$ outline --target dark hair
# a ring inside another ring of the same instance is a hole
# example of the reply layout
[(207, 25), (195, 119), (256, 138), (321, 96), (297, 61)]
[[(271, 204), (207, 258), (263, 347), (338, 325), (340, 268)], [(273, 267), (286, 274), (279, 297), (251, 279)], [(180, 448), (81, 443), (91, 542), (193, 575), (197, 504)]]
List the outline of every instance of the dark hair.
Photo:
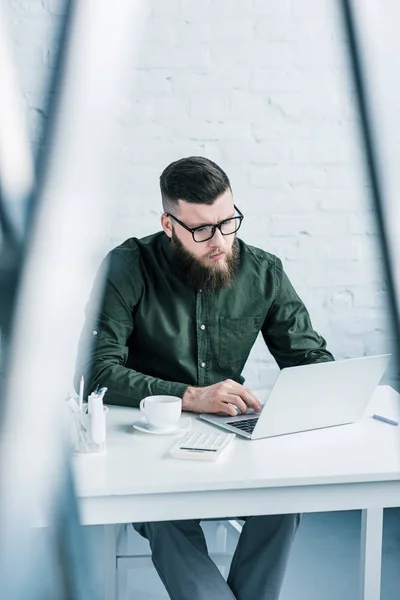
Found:
[(192, 156), (175, 161), (165, 168), (160, 177), (160, 185), (162, 198), (163, 208), (165, 212), (169, 212), (181, 200), (192, 203), (196, 203), (213, 204), (218, 197), (227, 190), (231, 188), (229, 179), (223, 170), (216, 164), (212, 161), (206, 158), (198, 156)]

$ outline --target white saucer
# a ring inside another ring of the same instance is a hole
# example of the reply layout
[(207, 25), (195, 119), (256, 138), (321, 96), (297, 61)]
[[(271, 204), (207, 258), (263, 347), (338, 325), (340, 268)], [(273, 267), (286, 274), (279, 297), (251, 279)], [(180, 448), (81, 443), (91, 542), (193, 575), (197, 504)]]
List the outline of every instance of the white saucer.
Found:
[(147, 422), (144, 416), (133, 424), (133, 428), (143, 432), (158, 435), (167, 435), (179, 433), (189, 430), (191, 426), (191, 417), (182, 417), (177, 425), (171, 428), (165, 429), (161, 429), (155, 428)]

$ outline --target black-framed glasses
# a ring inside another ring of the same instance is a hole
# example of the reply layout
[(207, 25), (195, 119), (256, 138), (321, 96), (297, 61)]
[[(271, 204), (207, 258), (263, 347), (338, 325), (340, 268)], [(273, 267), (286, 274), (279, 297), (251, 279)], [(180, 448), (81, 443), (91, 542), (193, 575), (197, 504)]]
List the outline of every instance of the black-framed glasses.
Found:
[(213, 237), (218, 227), (222, 235), (232, 235), (238, 231), (242, 223), (244, 216), (238, 208), (234, 204), (234, 207), (238, 215), (224, 220), (217, 224), (207, 224), (194, 228), (190, 228), (173, 215), (170, 213), (164, 213), (171, 218), (184, 228), (191, 233), (195, 242), (199, 243), (207, 241)]

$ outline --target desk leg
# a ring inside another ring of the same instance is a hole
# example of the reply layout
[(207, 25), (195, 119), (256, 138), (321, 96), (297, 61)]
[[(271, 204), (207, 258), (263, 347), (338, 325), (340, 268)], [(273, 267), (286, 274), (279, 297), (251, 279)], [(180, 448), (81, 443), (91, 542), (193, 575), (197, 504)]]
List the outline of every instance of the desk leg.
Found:
[(361, 534), (360, 579), (360, 600), (380, 600), (381, 576), (382, 546), (383, 520), (383, 509), (368, 509), (362, 511)]
[(117, 576), (116, 570), (117, 564), (117, 525), (104, 525), (104, 600), (116, 600)]
[(131, 526), (125, 524), (120, 526), (117, 539), (117, 551), (116, 574), (116, 580), (117, 600), (128, 600), (128, 571), (125, 569), (118, 568), (119, 563), (118, 562), (119, 557), (128, 555), (128, 529), (131, 529)]

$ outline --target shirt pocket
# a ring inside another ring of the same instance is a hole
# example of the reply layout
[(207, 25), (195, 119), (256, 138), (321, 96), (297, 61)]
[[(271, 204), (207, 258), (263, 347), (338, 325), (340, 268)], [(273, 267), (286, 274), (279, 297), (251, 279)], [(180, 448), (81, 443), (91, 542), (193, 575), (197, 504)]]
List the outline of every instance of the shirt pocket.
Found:
[(219, 352), (218, 363), (223, 368), (234, 366), (238, 366), (245, 363), (260, 331), (262, 323), (262, 317), (253, 317), (235, 318), (219, 317), (220, 327)]

